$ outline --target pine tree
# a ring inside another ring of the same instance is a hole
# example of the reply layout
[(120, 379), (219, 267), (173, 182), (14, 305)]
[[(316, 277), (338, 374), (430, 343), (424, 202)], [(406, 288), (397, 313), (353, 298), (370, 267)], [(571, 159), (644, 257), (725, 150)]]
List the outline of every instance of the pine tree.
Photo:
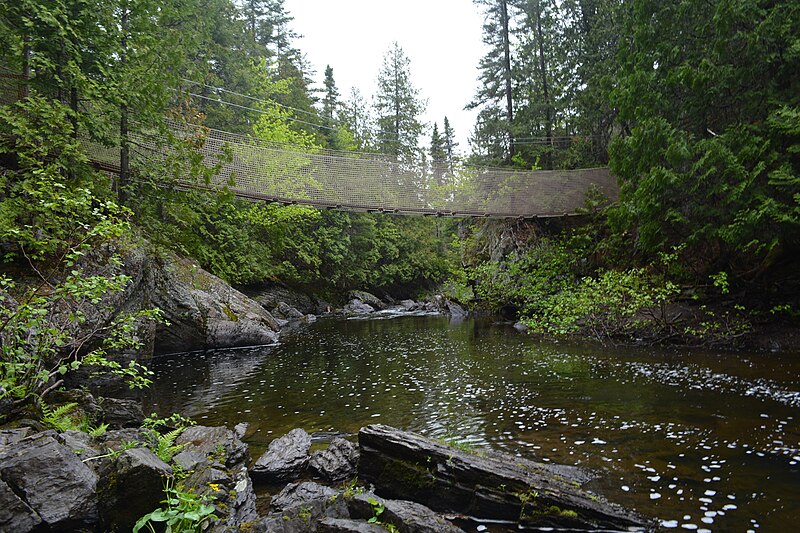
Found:
[(456, 150), (458, 146), (458, 143), (455, 139), (455, 133), (450, 124), (448, 117), (445, 115), (444, 122), (443, 137), (444, 147), (446, 154), (446, 160), (447, 160), (450, 173), (454, 173), (454, 166), (456, 158)]
[(479, 66), (481, 84), (474, 99), (466, 108), (471, 109), (481, 108), (473, 139), (476, 148), (486, 156), (494, 160), (499, 159), (509, 163), (515, 154), (515, 146), (513, 130), (515, 101), (514, 103), (511, 40), (513, 12), (511, 3), (507, 0), (474, 0), (475, 4), (483, 8), (485, 19), (483, 26), (483, 42), (489, 47), (489, 51), (481, 60)]
[(410, 78), (410, 61), (396, 41), (385, 55), (383, 64), (378, 76), (378, 89), (375, 99), (380, 151), (393, 155), (401, 159), (413, 159), (418, 153), (418, 142), (423, 126), (418, 117), (424, 111), (425, 103), (419, 99), (419, 91), (413, 85)]

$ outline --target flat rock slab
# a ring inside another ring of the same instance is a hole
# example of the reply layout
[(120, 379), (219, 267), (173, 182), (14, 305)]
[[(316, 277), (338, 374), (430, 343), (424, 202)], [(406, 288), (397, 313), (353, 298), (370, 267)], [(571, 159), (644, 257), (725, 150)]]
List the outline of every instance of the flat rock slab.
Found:
[(267, 450), (255, 463), (252, 470), (252, 476), (255, 481), (270, 483), (275, 483), (291, 481), (298, 478), (305, 470), (309, 460), (309, 451), (311, 444), (311, 436), (300, 428), (296, 428), (285, 435), (272, 441)]
[(359, 464), (359, 480), (373, 484), (381, 496), (417, 502), (436, 511), (453, 512), (484, 519), (512, 520), (533, 527), (564, 527), (578, 529), (648, 530), (653, 524), (636, 514), (584, 491), (579, 487), (588, 477), (572, 467), (555, 468), (504, 454), (483, 457), (458, 450), (414, 434), (383, 425), (363, 427), (359, 434), (360, 457)]

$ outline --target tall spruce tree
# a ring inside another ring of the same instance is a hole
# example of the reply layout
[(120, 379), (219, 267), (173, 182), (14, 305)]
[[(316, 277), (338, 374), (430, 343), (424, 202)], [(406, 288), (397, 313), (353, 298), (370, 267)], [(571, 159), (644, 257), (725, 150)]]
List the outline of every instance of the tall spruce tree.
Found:
[(513, 6), (508, 0), (474, 0), (475, 4), (483, 9), (484, 16), (483, 31), (483, 42), (488, 48), (488, 53), (479, 62), (480, 82), (475, 98), (467, 105), (467, 109), (479, 109), (479, 115), (472, 140), (472, 144), (480, 156), (494, 163), (510, 162), (514, 155), (515, 149), (513, 126), (515, 105), (513, 91), (512, 52), (512, 21), (514, 17)]
[(386, 54), (378, 78), (378, 88), (375, 97), (379, 142), (381, 152), (393, 155), (400, 159), (410, 160), (418, 155), (418, 141), (423, 129), (419, 116), (425, 109), (425, 102), (420, 99), (418, 90), (411, 82), (410, 61), (399, 44), (395, 42)]

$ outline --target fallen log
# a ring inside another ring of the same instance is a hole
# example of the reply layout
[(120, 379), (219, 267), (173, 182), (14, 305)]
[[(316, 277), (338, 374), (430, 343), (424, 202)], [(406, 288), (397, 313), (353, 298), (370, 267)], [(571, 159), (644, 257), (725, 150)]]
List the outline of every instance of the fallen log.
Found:
[(580, 488), (590, 478), (577, 468), (541, 464), (504, 454), (482, 456), (459, 450), (412, 433), (381, 425), (372, 425), (361, 429), (359, 436), (360, 457), (359, 466), (359, 480), (375, 485), (376, 493), (384, 497), (415, 501), (436, 511), (456, 513), (479, 519), (513, 521), (524, 527), (547, 527), (591, 530), (640, 531), (654, 529), (654, 523)]

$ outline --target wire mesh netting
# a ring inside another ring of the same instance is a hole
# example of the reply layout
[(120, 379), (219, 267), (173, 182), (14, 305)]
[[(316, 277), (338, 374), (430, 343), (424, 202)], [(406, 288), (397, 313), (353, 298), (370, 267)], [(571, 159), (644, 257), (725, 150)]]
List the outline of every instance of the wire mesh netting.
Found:
[[(607, 168), (542, 171), (516, 171), (404, 160), (380, 154), (368, 154), (299, 147), (263, 141), (253, 137), (216, 130), (167, 119), (168, 135), (154, 131), (148, 134), (136, 127), (130, 137), (133, 168), (145, 159), (177, 157), (173, 142), (167, 142), (167, 137), (187, 141), (202, 154), (205, 165), (218, 165), (220, 170), (210, 182), (197, 182), (179, 177), (174, 186), (192, 188), (227, 188), (237, 196), (259, 200), (348, 210), (448, 216), (513, 217), (561, 216), (573, 214), (584, 205), (587, 193), (593, 188), (613, 202), (617, 200), (619, 187)], [(119, 169), (119, 147), (98, 142), (84, 134), (82, 141), (90, 158), (107, 170)], [(18, 81), (6, 77), (0, 103), (16, 98)]]

